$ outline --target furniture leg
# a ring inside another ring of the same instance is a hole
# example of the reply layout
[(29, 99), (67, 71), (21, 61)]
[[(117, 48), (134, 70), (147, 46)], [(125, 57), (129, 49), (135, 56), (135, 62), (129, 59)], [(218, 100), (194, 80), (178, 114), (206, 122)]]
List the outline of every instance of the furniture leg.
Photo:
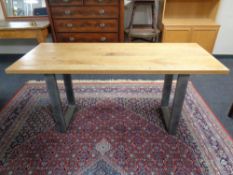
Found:
[(132, 11), (129, 23), (129, 28), (128, 26), (129, 32), (128, 38), (130, 42), (131, 41), (132, 41), (133, 38), (131, 36), (131, 31), (133, 27), (133, 21), (136, 9), (136, 6), (134, 0), (132, 3)]
[(178, 124), (181, 116), (181, 112), (182, 110), (183, 104), (185, 97), (187, 85), (188, 85), (189, 75), (178, 75), (176, 87), (173, 103), (172, 109), (171, 111), (171, 115), (169, 123), (168, 132), (171, 134), (175, 134), (177, 129)]
[(171, 90), (172, 82), (172, 75), (166, 75), (164, 85), (162, 99), (161, 104), (161, 108), (165, 126), (169, 134), (175, 135), (176, 133), (177, 128), (181, 115), (181, 113), (185, 96), (186, 92), (186, 90), (189, 78), (189, 75), (178, 75), (177, 81), (173, 103), (171, 111), (170, 111), (168, 106), (169, 104), (169, 99)]
[(76, 110), (75, 98), (72, 85), (72, 79), (70, 74), (64, 74), (63, 77), (65, 88), (67, 98), (68, 102), (68, 107), (65, 118), (66, 124), (68, 128), (68, 126), (72, 118), (74, 113)]
[(169, 102), (170, 95), (171, 91), (173, 76), (174, 75), (165, 75), (164, 82), (163, 90), (162, 95), (162, 99), (161, 104), (162, 108), (164, 106), (168, 106)]
[(48, 91), (50, 98), (52, 106), (53, 113), (53, 117), (56, 124), (56, 128), (61, 132), (66, 132), (67, 129), (71, 120), (74, 115), (76, 108), (74, 95), (72, 87), (71, 75), (64, 75), (64, 81), (66, 93), (68, 101), (68, 108), (64, 116), (62, 109), (62, 108), (59, 91), (55, 75), (51, 74), (47, 74), (49, 75), (45, 75), (46, 82)]
[(37, 41), (38, 43), (42, 43), (45, 42), (48, 35), (48, 30), (46, 29), (42, 29), (37, 31), (35, 32), (37, 32), (36, 35)]
[(229, 111), (228, 116), (232, 118), (233, 118), (233, 102), (232, 105)]
[(63, 76), (64, 82), (66, 93), (67, 98), (69, 105), (75, 105), (75, 100), (72, 84), (72, 79), (70, 74), (64, 74)]
[(165, 125), (166, 129), (168, 129), (170, 117), (169, 104), (170, 95), (172, 86), (173, 75), (165, 75), (164, 80), (163, 90), (162, 95), (161, 106), (161, 110), (163, 118), (163, 121)]
[(66, 123), (63, 115), (61, 102), (60, 97), (59, 91), (56, 79), (56, 76), (52, 74), (47, 74), (49, 75), (45, 75), (46, 82), (47, 86), (48, 93), (51, 101), (53, 113), (53, 117), (56, 124), (56, 128), (61, 132), (65, 132), (66, 130)]

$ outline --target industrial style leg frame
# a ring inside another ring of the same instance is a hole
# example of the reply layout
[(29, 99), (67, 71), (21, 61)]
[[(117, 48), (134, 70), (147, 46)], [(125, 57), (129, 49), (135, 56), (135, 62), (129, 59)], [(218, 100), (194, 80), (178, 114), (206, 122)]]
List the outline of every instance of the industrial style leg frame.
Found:
[(63, 76), (66, 94), (68, 102), (68, 108), (64, 116), (62, 109), (62, 105), (60, 97), (60, 95), (57, 83), (56, 76), (53, 74), (46, 74), (45, 77), (48, 91), (52, 106), (53, 113), (53, 117), (56, 124), (56, 128), (61, 132), (66, 132), (66, 131), (73, 116), (76, 109), (74, 93), (73, 92), (71, 75), (65, 74)]
[[(171, 90), (172, 85), (173, 75), (165, 75), (165, 79), (164, 84), (162, 95), (161, 108), (165, 126), (169, 134), (175, 134), (176, 132), (179, 121), (181, 114), (183, 104), (186, 92), (186, 90), (189, 78), (189, 75), (185, 75), (181, 74), (182, 75), (178, 75), (175, 93), (171, 110), (169, 110), (169, 101)], [(63, 76), (66, 94), (68, 102), (68, 108), (65, 115), (63, 114), (61, 100), (56, 78), (55, 74), (46, 74), (45, 76), (47, 87), (51, 102), (53, 111), (53, 117), (56, 124), (57, 129), (61, 132), (66, 132), (68, 126), (71, 120), (76, 109), (74, 93), (73, 92), (71, 75), (65, 74)]]
[(176, 87), (174, 97), (172, 107), (170, 111), (169, 106), (169, 101), (171, 90), (172, 85), (173, 75), (165, 75), (164, 85), (162, 94), (161, 109), (165, 125), (166, 128), (169, 134), (176, 134), (177, 127), (181, 116), (181, 113), (185, 96), (188, 82), (189, 78), (189, 75), (179, 74), (181, 75), (178, 75)]

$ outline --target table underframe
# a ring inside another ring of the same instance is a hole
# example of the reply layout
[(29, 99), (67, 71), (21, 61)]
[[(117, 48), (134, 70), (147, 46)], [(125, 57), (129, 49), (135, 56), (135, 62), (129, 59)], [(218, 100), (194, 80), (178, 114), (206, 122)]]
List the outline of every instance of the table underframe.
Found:
[[(189, 78), (189, 74), (180, 74), (177, 76), (177, 80), (174, 97), (173, 102), (170, 110), (169, 106), (169, 102), (171, 91), (172, 85), (173, 75), (169, 74), (165, 76), (163, 90), (162, 94), (161, 109), (164, 123), (167, 130), (169, 134), (175, 135), (176, 133), (180, 118), (187, 87)], [(63, 113), (61, 100), (59, 91), (55, 74), (46, 74), (45, 77), (49, 96), (51, 101), (54, 121), (55, 121), (57, 130), (64, 133), (67, 129), (72, 118), (76, 110), (75, 99), (72, 84), (72, 79), (70, 74), (64, 74), (63, 76), (66, 94), (68, 102), (68, 108), (65, 114)]]

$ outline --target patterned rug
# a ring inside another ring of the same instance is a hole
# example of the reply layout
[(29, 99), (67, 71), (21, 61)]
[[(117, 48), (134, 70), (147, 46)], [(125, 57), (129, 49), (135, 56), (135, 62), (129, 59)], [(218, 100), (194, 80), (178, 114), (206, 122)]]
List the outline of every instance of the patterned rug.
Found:
[[(55, 174), (110, 175), (180, 175), (220, 174), (225, 175), (233, 174), (233, 141), (200, 96), (191, 83), (189, 83), (181, 118), (177, 134), (173, 136), (167, 134), (161, 121), (159, 110), (163, 81), (74, 81), (74, 88), (78, 110), (66, 134), (58, 133), (54, 128), (54, 123), (51, 116), (51, 107), (44, 82), (29, 82), (23, 87), (0, 113), (0, 174), (14, 174), (18, 175), (33, 174)], [(66, 103), (63, 84), (59, 83), (64, 111)]]

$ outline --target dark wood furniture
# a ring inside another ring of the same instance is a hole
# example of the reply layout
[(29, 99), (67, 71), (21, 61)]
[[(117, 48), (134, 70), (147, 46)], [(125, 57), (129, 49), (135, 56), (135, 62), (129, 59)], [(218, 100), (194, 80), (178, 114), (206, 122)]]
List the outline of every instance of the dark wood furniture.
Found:
[(51, 24), (53, 38), (54, 42), (120, 42), (124, 41), (124, 0), (46, 0), (50, 22)]
[[(160, 31), (158, 26), (159, 8), (160, 0), (132, 0), (132, 7), (133, 7), (129, 23), (129, 26), (127, 30), (125, 31), (128, 33), (129, 41), (132, 41), (133, 38), (148, 39), (152, 39), (153, 42), (158, 42), (159, 40), (159, 35)], [(144, 26), (146, 25), (137, 25), (137, 26), (133, 24), (136, 10), (140, 5), (151, 7), (151, 14), (152, 24), (150, 25)]]

